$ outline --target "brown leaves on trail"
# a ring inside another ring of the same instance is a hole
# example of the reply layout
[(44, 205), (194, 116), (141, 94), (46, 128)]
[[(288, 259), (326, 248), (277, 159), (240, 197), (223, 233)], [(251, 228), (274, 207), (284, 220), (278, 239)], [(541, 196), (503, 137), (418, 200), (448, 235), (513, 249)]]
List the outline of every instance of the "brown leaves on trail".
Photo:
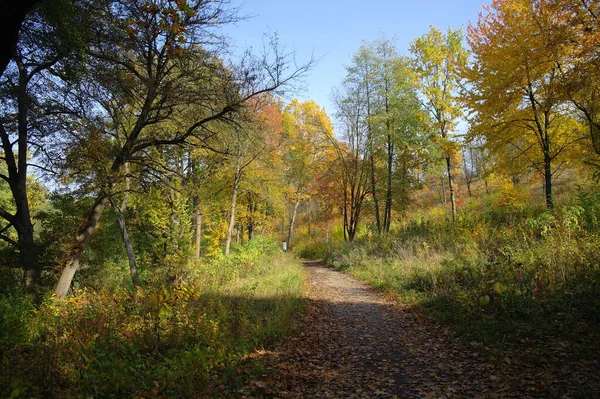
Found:
[(313, 263), (308, 265), (311, 272), (312, 290), (308, 296), (309, 304), (307, 312), (295, 334), (277, 352), (257, 353), (255, 357), (265, 370), (262, 377), (244, 386), (234, 395), (244, 398), (478, 398), (536, 398), (540, 397), (583, 398), (600, 397), (600, 373), (598, 363), (562, 360), (528, 364), (517, 354), (506, 353), (503, 357), (493, 357), (477, 342), (466, 344), (460, 341), (447, 329), (417, 314), (409, 308), (394, 305), (353, 278)]

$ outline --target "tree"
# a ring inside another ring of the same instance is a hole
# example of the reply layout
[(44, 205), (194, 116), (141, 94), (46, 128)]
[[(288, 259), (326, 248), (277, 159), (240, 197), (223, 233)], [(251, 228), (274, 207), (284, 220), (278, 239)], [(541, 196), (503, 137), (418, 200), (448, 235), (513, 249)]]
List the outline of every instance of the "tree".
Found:
[(16, 49), (20, 31), (23, 23), (28, 13), (38, 4), (43, 0), (5, 0), (0, 5), (0, 36), (3, 40), (0, 40), (0, 78), (13, 57)]
[(560, 89), (565, 99), (572, 103), (587, 125), (594, 152), (600, 156), (600, 83), (600, 72), (598, 68), (600, 61), (600, 53), (598, 49), (600, 45), (600, 4), (594, 1), (584, 0), (579, 1), (555, 0), (538, 0), (538, 9), (543, 10), (543, 14), (536, 16), (536, 21), (543, 36), (543, 46), (553, 57), (561, 77)]
[[(3, 105), (0, 116), (0, 137), (6, 174), (0, 176), (8, 185), (12, 194), (14, 212), (6, 208), (0, 208), (0, 215), (8, 224), (2, 228), (2, 233), (13, 227), (17, 234), (17, 242), (12, 242), (19, 250), (26, 288), (31, 294), (38, 295), (41, 275), (41, 269), (38, 258), (39, 250), (34, 239), (34, 229), (28, 195), (29, 168), (31, 164), (31, 152), (40, 153), (44, 151), (43, 140), (53, 126), (48, 117), (57, 110), (44, 103), (55, 82), (61, 79), (69, 79), (68, 75), (74, 71), (69, 62), (79, 53), (81, 46), (78, 40), (69, 35), (76, 29), (66, 26), (82, 17), (82, 10), (73, 6), (68, 9), (73, 12), (67, 22), (65, 10), (41, 7), (24, 21), (18, 47), (11, 51), (12, 62), (4, 71), (1, 82), (0, 95)], [(22, 4), (33, 4), (33, 2), (25, 2)], [(4, 7), (11, 7), (8, 3)]]
[[(95, 11), (93, 32), (96, 40), (90, 45), (87, 79), (81, 81), (78, 87), (63, 87), (68, 103), (85, 106), (71, 111), (78, 116), (72, 123), (83, 128), (77, 130), (88, 135), (81, 140), (98, 144), (90, 154), (98, 156), (102, 162), (96, 163), (91, 184), (96, 194), (95, 201), (76, 239), (76, 243), (55, 290), (56, 297), (64, 297), (78, 268), (83, 251), (93, 234), (115, 184), (123, 179), (123, 167), (128, 162), (143, 163), (149, 150), (153, 148), (186, 145), (200, 145), (210, 139), (240, 111), (248, 100), (262, 93), (275, 91), (300, 76), (310, 68), (311, 62), (288, 71), (289, 55), (283, 53), (275, 41), (268, 49), (272, 52), (263, 57), (246, 59), (238, 69), (224, 67), (216, 50), (211, 52), (211, 41), (216, 37), (206, 32), (211, 27), (236, 20), (235, 15), (225, 9), (223, 1), (176, 1), (172, 0), (142, 1), (115, 1), (99, 3)], [(64, 140), (66, 146), (72, 145), (70, 140)]]
[(331, 150), (328, 138), (332, 136), (332, 126), (328, 116), (322, 108), (313, 101), (309, 101), (301, 103), (297, 100), (293, 100), (285, 109), (284, 118), (284, 125), (286, 133), (286, 140), (283, 157), (285, 168), (285, 177), (289, 190), (289, 197), (291, 204), (291, 214), (287, 237), (288, 248), (290, 249), (299, 206), (301, 202), (305, 202), (315, 195), (318, 189), (316, 185), (316, 177), (324, 168)]
[(452, 132), (456, 125), (456, 120), (462, 114), (456, 90), (460, 79), (460, 72), (467, 60), (467, 54), (462, 45), (462, 33), (458, 30), (448, 29), (446, 35), (432, 26), (428, 33), (416, 39), (411, 43), (410, 50), (412, 54), (412, 67), (414, 75), (414, 81), (421, 93), (420, 99), (423, 107), (431, 116), (433, 123), (433, 129), (438, 132), (438, 141), (445, 160), (450, 196), (452, 219), (456, 219), (456, 188), (454, 182), (455, 166), (452, 159), (457, 151), (457, 145), (452, 140)]
[[(581, 138), (580, 127), (561, 99), (559, 92), (560, 76), (552, 49), (545, 46), (544, 34), (538, 23), (539, 17), (545, 15), (543, 5), (527, 0), (494, 1), (486, 15), (481, 15), (477, 25), (468, 27), (468, 41), (474, 56), (473, 63), (465, 75), (471, 88), (467, 96), (469, 104), (475, 115), (473, 119), (475, 131), (486, 137), (487, 145), (495, 154), (508, 151), (511, 156), (510, 163), (523, 159), (542, 175), (544, 183), (546, 206), (551, 209), (554, 203), (552, 186), (554, 177), (569, 158), (567, 153)], [(560, 160), (559, 165), (553, 164)]]
[(232, 191), (231, 203), (229, 211), (229, 222), (227, 231), (225, 248), (224, 252), (226, 256), (229, 255), (236, 218), (236, 209), (238, 196), (243, 177), (248, 167), (250, 167), (263, 152), (267, 151), (267, 147), (264, 137), (260, 133), (258, 129), (248, 126), (241, 129), (235, 129), (233, 139), (227, 149), (227, 153), (230, 154), (233, 171), (233, 177), (231, 185)]
[(411, 78), (410, 60), (405, 57), (398, 57), (385, 63), (384, 77), (384, 99), (384, 112), (373, 117), (373, 124), (385, 132), (384, 141), (385, 145), (386, 177), (386, 203), (384, 212), (383, 231), (389, 234), (394, 204), (397, 211), (402, 212), (406, 208), (410, 192), (414, 187), (413, 171), (429, 157), (426, 148), (429, 144), (431, 135), (426, 122), (428, 119), (419, 101), (416, 87)]
[[(359, 118), (354, 122), (363, 126), (359, 128), (365, 132), (365, 157), (369, 164), (370, 195), (373, 200), (373, 205), (375, 216), (375, 225), (379, 235), (382, 231), (381, 209), (378, 186), (378, 163), (380, 136), (374, 127), (372, 118), (378, 113), (385, 112), (383, 108), (389, 104), (389, 86), (390, 70), (385, 63), (389, 63), (394, 52), (387, 42), (382, 41), (362, 44), (352, 59), (352, 64), (346, 68), (347, 73), (343, 83), (348, 94), (352, 91), (355, 107), (363, 109), (355, 115)], [(379, 58), (379, 48), (383, 49), (383, 63)], [(386, 76), (381, 75), (385, 70)]]
[(369, 156), (369, 146), (364, 119), (365, 109), (359, 94), (353, 87), (346, 84), (334, 94), (337, 110), (336, 115), (342, 124), (344, 142), (339, 142), (332, 134), (328, 136), (337, 153), (337, 161), (336, 170), (340, 177), (336, 176), (338, 191), (342, 200), (340, 207), (343, 219), (344, 240), (353, 241), (356, 235), (359, 224), (363, 216), (363, 205), (365, 200), (370, 193), (369, 184), (371, 165), (367, 160)]

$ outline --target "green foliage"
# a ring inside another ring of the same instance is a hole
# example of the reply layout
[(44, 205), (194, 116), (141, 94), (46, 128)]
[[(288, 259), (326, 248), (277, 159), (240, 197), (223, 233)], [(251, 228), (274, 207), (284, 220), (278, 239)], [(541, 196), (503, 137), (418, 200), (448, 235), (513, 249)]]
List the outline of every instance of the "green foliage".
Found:
[(22, 293), (15, 292), (6, 294), (0, 296), (0, 353), (4, 353), (11, 348), (20, 345), (27, 345), (32, 339), (31, 332), (29, 327), (35, 314), (35, 307), (30, 297)]
[(210, 396), (211, 385), (223, 383), (225, 376), (240, 360), (258, 347), (269, 347), (278, 341), (291, 327), (299, 303), (297, 299), (302, 287), (303, 272), (299, 263), (290, 256), (279, 251), (273, 241), (258, 240), (237, 248), (225, 263), (216, 261), (201, 267), (196, 278), (183, 285), (155, 284), (131, 293), (116, 293), (105, 290), (81, 289), (70, 299), (47, 301), (36, 312), (32, 305), (21, 297), (5, 296), (0, 299), (0, 332), (2, 355), (0, 371), (0, 395), (7, 397), (23, 394), (27, 397), (203, 397)]
[(301, 257), (307, 259), (313, 259), (315, 260), (326, 259), (330, 253), (332, 242), (320, 239), (316, 239), (313, 237), (304, 237), (298, 240), (293, 249), (294, 253), (298, 254)]

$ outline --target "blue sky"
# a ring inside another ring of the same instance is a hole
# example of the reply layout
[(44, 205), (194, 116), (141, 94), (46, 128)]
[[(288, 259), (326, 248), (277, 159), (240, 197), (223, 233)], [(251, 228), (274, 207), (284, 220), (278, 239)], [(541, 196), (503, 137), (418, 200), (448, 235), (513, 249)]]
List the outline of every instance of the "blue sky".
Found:
[(430, 24), (440, 28), (465, 28), (471, 22), (476, 22), (478, 14), (490, 0), (362, 0), (298, 0), (294, 1), (280, 0), (231, 0), (231, 5), (241, 7), (241, 14), (253, 16), (247, 20), (226, 27), (225, 32), (239, 49), (252, 48), (258, 51), (262, 48), (263, 34), (270, 31), (278, 33), (281, 44), (289, 51), (294, 50), (299, 61), (308, 60), (312, 54), (321, 59), (305, 80), (306, 92), (294, 96), (304, 100), (311, 99), (324, 106), (331, 116), (334, 111), (330, 98), (332, 87), (339, 85), (345, 75), (345, 68), (363, 40), (370, 41), (382, 36), (395, 39), (400, 54), (407, 54), (410, 41), (428, 31)]

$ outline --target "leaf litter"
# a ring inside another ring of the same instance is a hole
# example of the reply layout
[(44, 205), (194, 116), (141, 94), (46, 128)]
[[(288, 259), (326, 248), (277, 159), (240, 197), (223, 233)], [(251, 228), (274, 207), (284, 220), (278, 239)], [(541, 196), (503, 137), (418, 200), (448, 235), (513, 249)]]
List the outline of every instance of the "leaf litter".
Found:
[[(478, 342), (463, 342), (451, 331), (421, 314), (412, 307), (399, 304), (348, 275), (333, 270), (318, 262), (305, 262), (310, 273), (309, 286), (306, 295), (308, 306), (294, 333), (274, 352), (257, 351), (249, 360), (261, 365), (263, 372), (230, 396), (241, 398), (538, 398), (600, 398), (600, 362), (597, 355), (593, 360), (563, 359), (553, 358), (530, 361), (519, 353), (505, 353), (501, 358)], [(240, 368), (244, 374), (244, 363)]]

